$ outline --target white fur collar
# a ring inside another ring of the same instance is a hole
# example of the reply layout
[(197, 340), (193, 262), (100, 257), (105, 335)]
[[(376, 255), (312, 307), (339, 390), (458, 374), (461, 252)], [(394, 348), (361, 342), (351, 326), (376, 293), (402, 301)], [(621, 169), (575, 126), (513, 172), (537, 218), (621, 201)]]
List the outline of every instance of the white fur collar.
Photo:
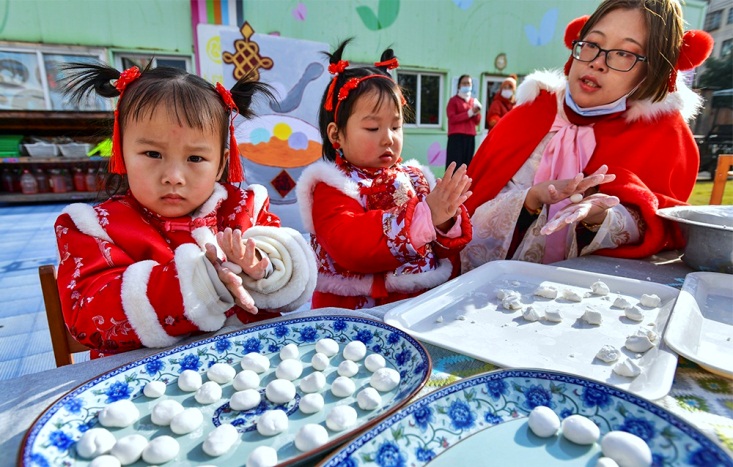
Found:
[(205, 217), (216, 209), (220, 202), (226, 200), (228, 196), (228, 193), (225, 187), (221, 183), (216, 183), (212, 195), (192, 214), (192, 218)]
[[(685, 84), (683, 78), (680, 73), (677, 80), (677, 92), (669, 93), (662, 102), (653, 102), (649, 99), (637, 101), (629, 101), (625, 117), (628, 123), (640, 120), (653, 121), (662, 115), (679, 111), (687, 122), (699, 112), (703, 102), (702, 98)], [(545, 90), (552, 93), (561, 94), (565, 91), (567, 80), (561, 70), (539, 70), (528, 75), (519, 86), (517, 92), (517, 105), (531, 102), (539, 95), (540, 91)]]

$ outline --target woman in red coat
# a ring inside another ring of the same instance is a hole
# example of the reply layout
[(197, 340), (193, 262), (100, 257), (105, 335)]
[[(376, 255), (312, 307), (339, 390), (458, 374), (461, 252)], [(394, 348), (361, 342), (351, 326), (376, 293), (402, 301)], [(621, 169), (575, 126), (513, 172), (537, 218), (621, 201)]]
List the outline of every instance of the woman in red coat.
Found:
[(516, 96), (517, 80), (516, 75), (511, 75), (503, 81), (499, 90), (495, 95), (489, 108), (487, 111), (486, 120), (486, 127), (489, 131), (497, 124), (499, 120), (511, 110), (512, 110), (516, 103)]

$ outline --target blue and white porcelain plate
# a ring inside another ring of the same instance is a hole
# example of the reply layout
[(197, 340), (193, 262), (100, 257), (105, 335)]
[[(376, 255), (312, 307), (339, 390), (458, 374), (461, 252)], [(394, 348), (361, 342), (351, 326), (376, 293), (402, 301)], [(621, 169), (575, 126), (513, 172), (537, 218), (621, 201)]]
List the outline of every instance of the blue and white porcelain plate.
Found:
[[(298, 318), (258, 325), (247, 329), (210, 338), (144, 358), (104, 374), (76, 388), (49, 407), (28, 430), (19, 454), (20, 464), (25, 466), (88, 465), (91, 459), (83, 459), (76, 453), (75, 444), (87, 429), (100, 426), (97, 413), (108, 404), (123, 399), (131, 399), (141, 411), (140, 419), (130, 427), (109, 429), (118, 439), (128, 434), (139, 433), (149, 439), (163, 435), (173, 436), (180, 443), (181, 451), (168, 465), (244, 465), (251, 451), (263, 444), (277, 449), (279, 465), (289, 465), (320, 457), (356, 434), (390, 415), (416, 395), (428, 379), (431, 371), (430, 358), (423, 346), (404, 332), (378, 321), (348, 316), (318, 316)], [(297, 390), (296, 399), (280, 407), (288, 414), (289, 426), (288, 431), (272, 437), (261, 436), (253, 425), (260, 414), (272, 404), (264, 402), (250, 411), (234, 411), (229, 406), (229, 399), (235, 391), (231, 383), (222, 384), (223, 396), (221, 401), (208, 405), (197, 404), (193, 393), (180, 391), (177, 384), (179, 374), (186, 369), (195, 370), (207, 381), (206, 370), (215, 363), (229, 363), (239, 372), (241, 356), (251, 352), (257, 352), (267, 356), (271, 361), (270, 369), (261, 375), (261, 389), (275, 378), (275, 369), (280, 362), (279, 351), (289, 343), (297, 344), (304, 369), (300, 379), (293, 381)], [(359, 372), (352, 377), (357, 389), (352, 397), (338, 398), (332, 395), (330, 387), (335, 378), (345, 344), (355, 340), (366, 343), (368, 355), (373, 353), (382, 354), (388, 366), (400, 372), (400, 384), (390, 392), (382, 392), (382, 406), (373, 411), (362, 411), (356, 402), (356, 393), (369, 385), (370, 372), (359, 362)], [(306, 415), (297, 409), (301, 393), (298, 382), (314, 371), (310, 362), (315, 352), (315, 344), (322, 338), (332, 338), (339, 343), (340, 353), (331, 358), (329, 367), (323, 371), (327, 384), (321, 392), (326, 406), (316, 414)], [(303, 453), (294, 447), (294, 438), (299, 428), (309, 423), (325, 424), (326, 417), (332, 408), (344, 404), (354, 407), (358, 415), (357, 423), (351, 430), (336, 432), (329, 430), (329, 442), (315, 450)], [(204, 415), (204, 426), (189, 434), (176, 436), (169, 428), (153, 425), (150, 414), (155, 404), (164, 398), (179, 400), (184, 407), (198, 407)], [(202, 444), (208, 433), (221, 423), (232, 423), (240, 433), (240, 440), (224, 455), (213, 458), (203, 452)], [(148, 398), (142, 393), (146, 384), (157, 379), (167, 384), (165, 395), (159, 399)], [(145, 465), (141, 461), (133, 465)]]
[(686, 422), (655, 404), (625, 391), (598, 382), (559, 372), (515, 369), (491, 372), (459, 381), (427, 395), (402, 409), (334, 452), (320, 466), (325, 467), (379, 466), (384, 467), (511, 465), (553, 466), (594, 466), (601, 455), (599, 443), (589, 446), (576, 445), (559, 435), (549, 438), (536, 437), (528, 428), (526, 419), (533, 408), (541, 405), (550, 407), (562, 418), (575, 414), (586, 416), (600, 427), (601, 435), (613, 430), (627, 431), (641, 437), (651, 448), (654, 466), (733, 466), (733, 462), (721, 448)]

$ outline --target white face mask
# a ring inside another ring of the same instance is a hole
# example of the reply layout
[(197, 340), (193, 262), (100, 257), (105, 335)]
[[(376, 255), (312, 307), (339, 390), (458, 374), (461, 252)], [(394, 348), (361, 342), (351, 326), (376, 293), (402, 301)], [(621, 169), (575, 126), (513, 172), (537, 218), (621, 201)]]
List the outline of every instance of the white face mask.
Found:
[(459, 92), (462, 94), (466, 95), (470, 95), (471, 91), (472, 88), (468, 86), (462, 86), (459, 88)]
[(571, 95), (569, 85), (566, 89), (565, 98), (565, 103), (576, 113), (584, 117), (591, 117), (595, 116), (608, 115), (613, 113), (625, 111), (627, 107), (626, 105), (627, 97), (637, 90), (644, 80), (643, 80), (630, 91), (617, 100), (607, 104), (586, 108), (581, 108), (573, 99)]
[(503, 89), (501, 92), (501, 96), (506, 99), (511, 99), (514, 93), (514, 91), (510, 89)]

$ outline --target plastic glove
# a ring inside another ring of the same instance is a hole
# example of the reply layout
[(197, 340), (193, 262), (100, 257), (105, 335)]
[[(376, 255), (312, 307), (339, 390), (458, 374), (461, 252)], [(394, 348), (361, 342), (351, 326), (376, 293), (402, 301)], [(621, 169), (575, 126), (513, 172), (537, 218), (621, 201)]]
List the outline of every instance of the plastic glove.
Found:
[(585, 198), (576, 204), (571, 204), (557, 212), (549, 222), (541, 229), (540, 233), (544, 235), (548, 235), (558, 231), (570, 224), (581, 221), (591, 214), (598, 214), (619, 204), (619, 197), (607, 195), (602, 193), (596, 193)]

